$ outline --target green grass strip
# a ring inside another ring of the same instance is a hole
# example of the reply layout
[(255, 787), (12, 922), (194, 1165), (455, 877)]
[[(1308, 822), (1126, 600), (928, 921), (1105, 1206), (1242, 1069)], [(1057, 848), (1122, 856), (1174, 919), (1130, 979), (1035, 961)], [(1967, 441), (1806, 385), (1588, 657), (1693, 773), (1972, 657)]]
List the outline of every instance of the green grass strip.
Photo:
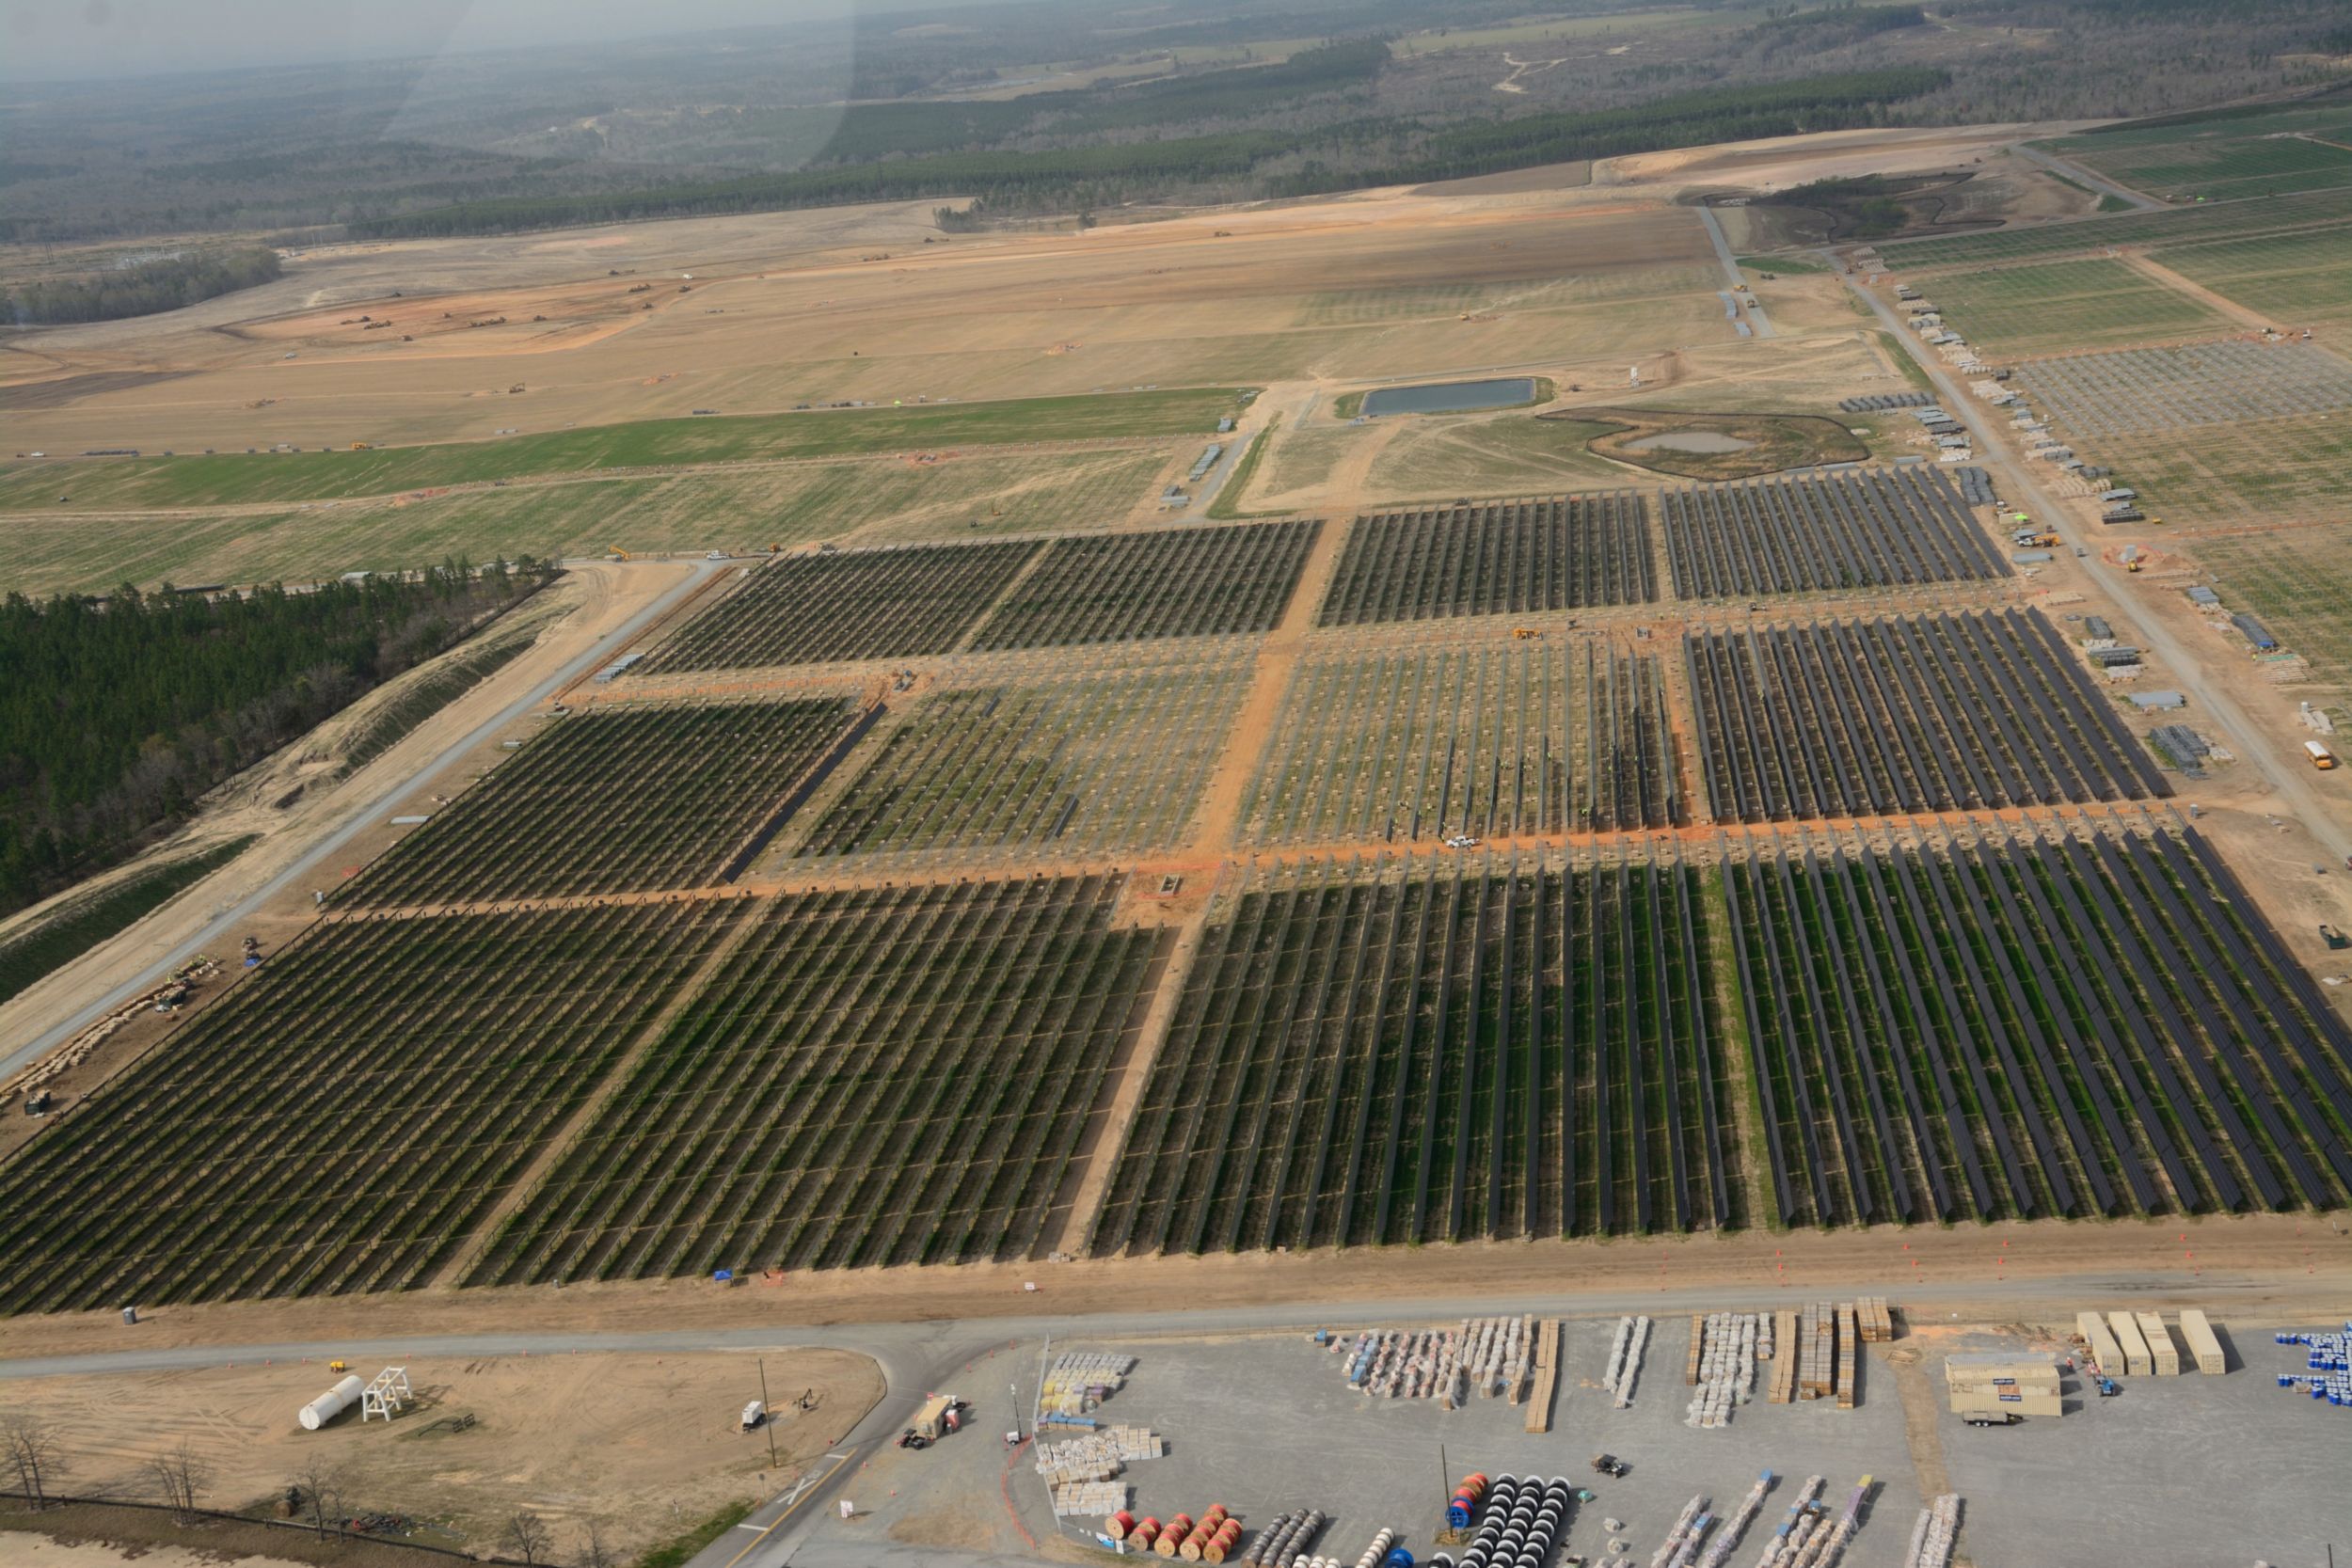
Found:
[(256, 840), (251, 834), (227, 842), (200, 853), (170, 862), (124, 879), (104, 890), (70, 899), (0, 945), (0, 1002), (7, 1001), (132, 925), (237, 855)]
[(637, 1568), (681, 1568), (705, 1548), (739, 1524), (751, 1513), (755, 1505), (750, 1500), (739, 1500), (726, 1505), (679, 1535), (650, 1549), (638, 1560)]
[(421, 487), (479, 483), (520, 477), (787, 458), (823, 457), (918, 449), (1113, 438), (1212, 431), (1218, 417), (1238, 411), (1241, 393), (1231, 388), (1187, 388), (1117, 394), (644, 420), (478, 441), (371, 449), (162, 456), (63, 465), (55, 460), (0, 466), (0, 507), (53, 506), (58, 493), (70, 493), (77, 504), (159, 506), (262, 503), (388, 495)]

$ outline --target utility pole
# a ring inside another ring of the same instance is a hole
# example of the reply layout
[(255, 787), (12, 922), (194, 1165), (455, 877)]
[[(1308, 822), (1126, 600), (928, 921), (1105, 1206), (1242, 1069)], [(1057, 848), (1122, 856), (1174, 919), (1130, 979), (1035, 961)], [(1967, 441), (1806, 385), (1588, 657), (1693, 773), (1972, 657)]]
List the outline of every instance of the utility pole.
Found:
[(773, 1436), (773, 1419), (772, 1411), (768, 1402), (769, 1391), (765, 1377), (764, 1357), (760, 1357), (757, 1362), (762, 1391), (762, 1427), (766, 1433), (771, 1456), (771, 1468), (777, 1467), (777, 1459)]

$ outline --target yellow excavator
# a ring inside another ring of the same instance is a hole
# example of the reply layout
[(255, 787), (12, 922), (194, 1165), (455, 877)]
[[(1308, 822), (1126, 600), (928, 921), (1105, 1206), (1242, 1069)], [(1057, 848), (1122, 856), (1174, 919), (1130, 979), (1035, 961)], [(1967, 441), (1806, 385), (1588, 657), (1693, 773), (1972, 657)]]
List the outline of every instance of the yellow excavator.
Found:
[(611, 546), (608, 552), (609, 559), (616, 562), (627, 562), (632, 560), (630, 552), (619, 546)]

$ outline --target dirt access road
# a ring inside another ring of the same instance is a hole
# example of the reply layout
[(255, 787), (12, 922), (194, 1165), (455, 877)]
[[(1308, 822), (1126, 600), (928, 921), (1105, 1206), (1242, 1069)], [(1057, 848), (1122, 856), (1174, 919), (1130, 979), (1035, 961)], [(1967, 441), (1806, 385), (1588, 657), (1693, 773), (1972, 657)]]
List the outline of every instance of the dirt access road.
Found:
[(0, 1007), (0, 1077), (5, 1077), (155, 984), (172, 968), (199, 950), (225, 954), (248, 923), (275, 901), (292, 894), (299, 910), (303, 889), (316, 884), (326, 858), (372, 827), (401, 799), (426, 785), (450, 760), (468, 753), (584, 673), (707, 581), (723, 564), (577, 562), (572, 582), (548, 591), (573, 598), (574, 611), (541, 635), (537, 644), (340, 784), (280, 813), (260, 802), (240, 802), (199, 825), (209, 839), (261, 832), (261, 842), (153, 913)]
[(1560, 1307), (1595, 1311), (1590, 1303), (1691, 1295), (1766, 1300), (1845, 1288), (1911, 1298), (1931, 1291), (1964, 1316), (1998, 1318), (2035, 1291), (2060, 1296), (2103, 1279), (2144, 1301), (2324, 1316), (2352, 1294), (2352, 1239), (2344, 1217), (2284, 1214), (2090, 1222), (2043, 1221), (1961, 1227), (1732, 1233), (1598, 1241), (1489, 1243), (1274, 1255), (1261, 1253), (818, 1272), (728, 1285), (692, 1279), (408, 1292), (381, 1296), (249, 1301), (155, 1308), (133, 1328), (110, 1311), (15, 1318), (0, 1329), (0, 1379), (78, 1367), (208, 1364), (218, 1354), (296, 1355), (307, 1343), (371, 1344), (388, 1353), (442, 1336), (491, 1336), (502, 1354), (542, 1344), (567, 1348), (582, 1336), (618, 1336), (629, 1345), (730, 1341), (707, 1337), (742, 1333), (753, 1342), (864, 1343), (809, 1332), (826, 1327), (1164, 1313), (1173, 1322), (1213, 1322), (1217, 1314), (1281, 1322), (1273, 1309), (1360, 1313), (1422, 1299), (1544, 1299)]
[[(1984, 464), (2000, 476), (2006, 494), (2028, 503), (2031, 514), (2049, 523), (2064, 546), (2087, 552), (2074, 560), (2130, 623), (2129, 634), (2202, 714), (2201, 721), (2219, 731), (2227, 745), (2264, 777), (2280, 807), (2306, 826), (2332, 866), (2342, 869), (2352, 855), (2352, 824), (2340, 805), (2313, 785), (2315, 775), (2303, 761), (2298, 740), (2255, 721), (2229, 684), (2208, 679), (2203, 660), (2186, 646), (2162, 617), (2146, 612), (2127, 572), (2106, 558), (2076, 512), (2062, 506), (2006, 439), (2008, 434), (1901, 323), (1888, 299), (1848, 273), (1845, 281), (1925, 372), (1943, 404), (1970, 428)], [(1830, 266), (1838, 265), (1834, 254), (1821, 252)]]

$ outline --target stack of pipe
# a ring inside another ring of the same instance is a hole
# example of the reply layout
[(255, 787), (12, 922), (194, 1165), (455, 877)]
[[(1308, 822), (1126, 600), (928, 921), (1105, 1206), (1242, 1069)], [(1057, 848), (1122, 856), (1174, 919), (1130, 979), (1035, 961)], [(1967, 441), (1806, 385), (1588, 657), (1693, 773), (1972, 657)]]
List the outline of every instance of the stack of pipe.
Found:
[(1617, 1409), (1630, 1406), (1650, 1324), (1648, 1316), (1628, 1317), (1621, 1319), (1613, 1340), (1610, 1359), (1603, 1382), (1604, 1389), (1610, 1392)]
[(1947, 1568), (1953, 1553), (1959, 1516), (1960, 1501), (1958, 1495), (1947, 1493), (1934, 1497), (1928, 1508), (1922, 1510), (1915, 1527), (1904, 1561), (1904, 1568)]
[(1700, 1560), (1698, 1568), (1722, 1568), (1746, 1529), (1760, 1511), (1774, 1478), (1772, 1472), (1766, 1469), (1742, 1500), (1740, 1506)]

